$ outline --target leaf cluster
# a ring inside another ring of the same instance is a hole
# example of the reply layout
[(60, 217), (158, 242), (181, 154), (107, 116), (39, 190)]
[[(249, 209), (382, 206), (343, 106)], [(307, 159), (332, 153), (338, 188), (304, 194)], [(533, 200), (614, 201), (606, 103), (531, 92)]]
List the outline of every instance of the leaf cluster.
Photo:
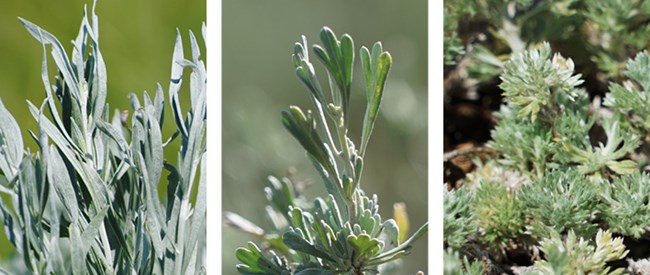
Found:
[(545, 43), (539, 48), (514, 54), (508, 62), (504, 63), (504, 71), (501, 77), (502, 83), (500, 87), (504, 92), (504, 96), (507, 102), (518, 109), (518, 115), (523, 117), (530, 116), (531, 121), (535, 121), (541, 111), (545, 111), (548, 105), (553, 105), (554, 93), (566, 93), (572, 98), (578, 97), (578, 93), (575, 87), (583, 83), (579, 74), (574, 75), (574, 64), (572, 60), (563, 58), (560, 54), (556, 54), (551, 58), (551, 49), (549, 43)]
[[(546, 79), (549, 74), (536, 76), (522, 72), (544, 56), (547, 66), (551, 66), (550, 53), (543, 53), (539, 50), (531, 50), (514, 57), (517, 61), (506, 61), (502, 79), (506, 102), (497, 114), (499, 119), (488, 145), (499, 153), (495, 160), (478, 161), (476, 170), (467, 175), (461, 187), (445, 192), (445, 246), (468, 256), (467, 247), (477, 247), (487, 252), (490, 261), (497, 263), (515, 250), (524, 250), (534, 261), (537, 249), (541, 249), (545, 258), (536, 262), (533, 266), (512, 268), (527, 274), (580, 274), (592, 272), (607, 274), (620, 274), (623, 269), (611, 270), (607, 262), (625, 258), (627, 254), (622, 238), (645, 240), (650, 226), (648, 212), (650, 176), (640, 170), (640, 163), (647, 154), (644, 150), (647, 141), (639, 137), (645, 130), (636, 122), (645, 119), (641, 114), (635, 114), (623, 98), (634, 92), (638, 96), (642, 93), (631, 89), (624, 94), (614, 92), (619, 86), (611, 84), (612, 93), (607, 95), (605, 103), (612, 110), (594, 110), (584, 93), (570, 83), (565, 90), (577, 91), (575, 95), (557, 90), (541, 90), (541, 94), (549, 91), (547, 104), (541, 105), (536, 120), (528, 113), (519, 113), (524, 107), (509, 98), (521, 96), (507, 91), (520, 83), (534, 83), (542, 78), (552, 86), (554, 81)], [(642, 86), (650, 62), (645, 62), (646, 53), (641, 53), (634, 59), (629, 61), (626, 74)], [(576, 79), (565, 77), (563, 81), (575, 83)], [(588, 240), (596, 237), (596, 246), (591, 245)], [(611, 238), (612, 233), (621, 234), (621, 238)], [(564, 75), (573, 77), (573, 72), (566, 71)]]
[(471, 223), (474, 219), (474, 213), (470, 208), (471, 201), (473, 193), (468, 187), (461, 187), (461, 188), (450, 190), (445, 189), (443, 206), (444, 204), (444, 240), (446, 244), (455, 249), (457, 249), (467, 242), (467, 238), (475, 231), (475, 226)]
[(596, 232), (598, 227), (594, 223), (599, 213), (599, 196), (602, 192), (602, 184), (598, 181), (592, 182), (574, 168), (566, 170), (553, 170), (546, 173), (542, 179), (534, 180), (521, 189), (519, 197), (523, 202), (527, 214), (533, 222), (529, 227), (535, 237), (549, 236), (548, 228), (553, 228), (550, 232), (566, 232), (571, 229), (579, 236), (592, 237)]
[(523, 201), (504, 185), (499, 183), (489, 182), (480, 182), (478, 187), (475, 191), (475, 198), (472, 203), (472, 207), (474, 210), (475, 221), (479, 234), (480, 241), (493, 248), (502, 249), (510, 245), (512, 240), (524, 238), (526, 220), (523, 211)]
[(619, 233), (627, 236), (631, 236), (638, 239), (647, 232), (650, 227), (650, 176), (645, 173), (634, 173), (634, 174), (622, 176), (614, 179), (611, 185), (608, 185), (602, 194), (603, 206), (602, 204), (603, 217), (609, 226), (611, 231)]
[(648, 106), (649, 99), (646, 91), (650, 88), (650, 57), (646, 51), (642, 51), (632, 60), (626, 64), (625, 75), (631, 79), (622, 83), (624, 84), (613, 83), (609, 85), (610, 92), (605, 99), (604, 105), (609, 107), (618, 112), (625, 114), (629, 117), (629, 122), (634, 125), (637, 129), (643, 133), (650, 131), (650, 110)]
[[(307, 41), (304, 36), (294, 46), (293, 63), (297, 77), (307, 88), (314, 110), (305, 111), (297, 106), (291, 106), (288, 111), (282, 111), (282, 124), (305, 150), (309, 159), (321, 176), (328, 195), (323, 198), (318, 197), (310, 202), (298, 192), (294, 182), (287, 178), (280, 180), (270, 176), (270, 184), (265, 191), (270, 204), (266, 213), (274, 228), (263, 234), (264, 245), (271, 250), (270, 257), (264, 255), (258, 247), (251, 242), (247, 248), (239, 248), (236, 252), (237, 258), (243, 263), (236, 266), (240, 274), (377, 274), (390, 269), (398, 259), (410, 253), (415, 241), (427, 232), (427, 224), (423, 225), (409, 239), (405, 238), (409, 220), (399, 206), (394, 219), (383, 219), (379, 214), (379, 203), (376, 195), (367, 196), (360, 186), (366, 150), (378, 115), (392, 59), (390, 54), (384, 50), (380, 42), (375, 43), (371, 49), (361, 46), (359, 53), (365, 85), (366, 105), (358, 148), (348, 134), (349, 130), (351, 85), (355, 58), (353, 40), (348, 34), (338, 37), (326, 26), (320, 32), (321, 45), (314, 45), (310, 48), (323, 65), (327, 74), (329, 93), (321, 85), (310, 57)], [(245, 222), (236, 227), (245, 228)]]
[(545, 255), (546, 259), (537, 261), (532, 267), (520, 273), (521, 274), (622, 274), (624, 270), (620, 268), (613, 270), (604, 264), (607, 262), (624, 258), (628, 252), (623, 244), (623, 238), (613, 238), (610, 232), (600, 230), (596, 235), (595, 240), (595, 246), (588, 241), (582, 238), (579, 239), (573, 231), (569, 231), (565, 240), (562, 240), (558, 234), (540, 241), (541, 248)]

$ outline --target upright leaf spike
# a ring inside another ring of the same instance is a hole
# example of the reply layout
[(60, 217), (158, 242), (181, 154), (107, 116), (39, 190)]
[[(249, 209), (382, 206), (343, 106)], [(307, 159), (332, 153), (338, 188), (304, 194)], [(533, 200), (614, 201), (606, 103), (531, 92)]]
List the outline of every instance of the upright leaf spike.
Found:
[(374, 128), (374, 124), (377, 118), (388, 74), (392, 63), (392, 59), (389, 53), (383, 51), (381, 43), (377, 42), (373, 47), (372, 56), (366, 47), (362, 47), (360, 51), (366, 84), (366, 97), (368, 102), (363, 121), (360, 151), (360, 156), (363, 157), (371, 135)]
[[(282, 124), (306, 151), (309, 159), (322, 177), (328, 195), (326, 199), (316, 198), (311, 209), (302, 194), (291, 192), (294, 183), (283, 179), (282, 185), (272, 178), (270, 187), (264, 189), (270, 204), (267, 208), (268, 217), (274, 229), (264, 232), (265, 243), (272, 249), (272, 257), (277, 257), (273, 251), (281, 252), (290, 264), (284, 265), (270, 259), (253, 246), (248, 250), (240, 248), (236, 254), (243, 264), (236, 267), (241, 274), (261, 274), (271, 268), (278, 274), (288, 272), (295, 274), (346, 274), (357, 275), (380, 272), (378, 266), (395, 260), (410, 253), (414, 242), (428, 231), (427, 224), (423, 225), (414, 235), (407, 239), (408, 225), (405, 211), (397, 211), (396, 220), (383, 221), (379, 214), (376, 196), (368, 197), (359, 186), (364, 164), (363, 156), (378, 113), (392, 59), (389, 53), (382, 50), (381, 43), (376, 43), (371, 54), (364, 46), (360, 52), (366, 86), (367, 103), (360, 149), (356, 147), (348, 136), (349, 114), (349, 104), (354, 58), (354, 46), (352, 38), (346, 34), (339, 40), (331, 29), (324, 27), (319, 34), (323, 45), (313, 45), (314, 54), (321, 60), (327, 72), (332, 95), (330, 101), (323, 95), (313, 66), (309, 61), (305, 36), (301, 36), (301, 41), (294, 45), (292, 59), (298, 78), (307, 88), (315, 109), (304, 112), (298, 106), (291, 106), (288, 111), (282, 111)], [(334, 123), (330, 130), (326, 116)], [(284, 271), (283, 266), (288, 266), (293, 268)]]

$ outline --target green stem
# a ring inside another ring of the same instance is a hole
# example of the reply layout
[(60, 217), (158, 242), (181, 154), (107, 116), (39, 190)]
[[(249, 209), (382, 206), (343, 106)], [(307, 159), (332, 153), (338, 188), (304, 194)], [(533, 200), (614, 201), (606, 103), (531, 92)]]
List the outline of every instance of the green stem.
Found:
[(354, 170), (350, 161), (351, 157), (350, 148), (348, 147), (347, 138), (347, 128), (345, 124), (345, 118), (343, 113), (341, 119), (341, 120), (338, 124), (337, 133), (339, 141), (343, 154), (345, 158), (343, 161), (345, 168), (344, 172), (350, 173), (354, 171)]
[[(351, 226), (352, 225), (356, 224), (356, 201), (353, 197), (348, 203), (348, 212)], [(356, 194), (356, 191), (355, 192)]]
[[(342, 161), (344, 166), (343, 177), (348, 176), (354, 177), (354, 170), (351, 161), (351, 154), (350, 149), (347, 142), (347, 128), (345, 122), (346, 122), (345, 118), (344, 113), (341, 113), (340, 120), (338, 121), (336, 130), (337, 134), (344, 158)], [(354, 225), (356, 222), (356, 207), (355, 198), (356, 190), (348, 197), (347, 195), (345, 198), (347, 209), (348, 215), (351, 225)], [(345, 179), (341, 178), (338, 180), (343, 184), (354, 184), (355, 180), (353, 177), (352, 182), (347, 182)], [(341, 185), (342, 194), (346, 195), (346, 187)]]
[[(337, 149), (335, 145), (327, 122), (324, 114), (325, 112), (323, 108), (321, 103), (313, 96), (311, 98), (315, 107), (316, 105), (318, 115), (317, 116), (318, 122), (322, 125), (322, 129), (324, 132), (327, 139), (327, 142), (333, 151), (332, 153), (336, 155), (338, 154)], [(338, 185), (342, 191), (342, 183), (339, 176), (339, 172), (337, 167), (337, 163), (332, 163), (335, 169), (335, 174), (333, 178), (336, 178), (338, 181)]]

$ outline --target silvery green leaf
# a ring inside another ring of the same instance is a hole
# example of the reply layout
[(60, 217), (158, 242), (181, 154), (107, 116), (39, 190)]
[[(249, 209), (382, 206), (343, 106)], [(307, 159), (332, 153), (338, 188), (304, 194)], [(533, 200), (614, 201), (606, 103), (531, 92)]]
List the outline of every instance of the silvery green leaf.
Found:
[(151, 238), (158, 258), (162, 257), (165, 248), (162, 245), (161, 235), (162, 225), (164, 220), (162, 211), (160, 208), (160, 202), (158, 198), (157, 184), (151, 184), (150, 181), (149, 176), (144, 158), (140, 152), (135, 152), (134, 158), (136, 166), (140, 172), (143, 180), (144, 190), (143, 189), (147, 215), (146, 222), (146, 228)]
[[(196, 101), (192, 102), (192, 113), (189, 131), (188, 138), (184, 140), (182, 148), (186, 149), (182, 153), (184, 158), (181, 167), (181, 173), (184, 184), (184, 190), (192, 190), (193, 183), (194, 185), (196, 173), (201, 156), (205, 150), (205, 137), (206, 117), (205, 80), (198, 80), (199, 84), (191, 87), (195, 89)], [(205, 76), (202, 72), (198, 71), (199, 78), (205, 79)], [(189, 199), (189, 191), (184, 195), (184, 199)]]
[(379, 253), (383, 247), (382, 243), (383, 242), (370, 236), (363, 233), (357, 236), (353, 235), (348, 236), (347, 241), (350, 246), (354, 249), (354, 254), (356, 259), (368, 259), (373, 256)]
[[(34, 182), (34, 178), (31, 159), (26, 158), (21, 168), (21, 172), (19, 175), (19, 181), (17, 193), (19, 201), (17, 204), (17, 216), (21, 218), (24, 233), (22, 242), (23, 256), (24, 261), (29, 269), (32, 271), (37, 271), (38, 269), (36, 258), (38, 257), (39, 251), (42, 251), (42, 244), (36, 240), (40, 239), (37, 229), (37, 222), (32, 220), (30, 216), (36, 213), (35, 205), (38, 204), (38, 197), (33, 191), (32, 186), (28, 186), (25, 182)], [(34, 196), (35, 199), (27, 199), (28, 196)]]
[(286, 245), (295, 250), (326, 260), (330, 262), (336, 262), (333, 258), (324, 251), (320, 250), (310, 243), (304, 239), (302, 237), (300, 234), (294, 231), (290, 230), (283, 234), (283, 241)]
[[(23, 208), (20, 214), (25, 222), (29, 221), (30, 223), (29, 215), (34, 213), (35, 214), (40, 214), (40, 210), (41, 198), (37, 189), (36, 176), (34, 170), (34, 158), (26, 158), (24, 162), (21, 164), (20, 171), (18, 175), (19, 185), (19, 198), (22, 199), (22, 203)], [(27, 199), (28, 196), (31, 199)]]
[(392, 246), (396, 246), (400, 244), (398, 236), (399, 236), (399, 228), (396, 223), (393, 219), (387, 219), (382, 225), (384, 231), (388, 236)]
[(301, 208), (297, 207), (290, 207), (289, 215), (291, 219), (291, 225), (295, 228), (300, 228), (303, 234), (305, 239), (311, 240), (312, 238), (310, 231), (311, 223), (308, 216), (307, 217), (308, 213), (304, 212)]
[(335, 236), (331, 236), (334, 237), (334, 238), (331, 238), (325, 228), (327, 225), (323, 220), (319, 220), (319, 216), (317, 214), (315, 222), (313, 224), (314, 229), (315, 233), (315, 240), (319, 242), (325, 249), (330, 250), (332, 249), (332, 243), (333, 239), (335, 241)]
[(295, 72), (299, 79), (309, 90), (315, 99), (322, 104), (326, 103), (320, 84), (315, 74), (314, 66), (307, 60), (299, 60), (295, 69)]
[[(205, 240), (206, 230), (206, 220), (207, 206), (206, 197), (207, 181), (206, 176), (207, 172), (206, 161), (206, 153), (201, 158), (201, 171), (197, 193), (196, 202), (195, 202), (191, 220), (191, 225), (189, 238), (186, 242), (186, 247), (185, 251), (191, 251), (194, 257), (203, 257), (202, 253), (198, 254), (198, 250), (202, 247)], [(184, 267), (185, 273), (190, 274), (194, 272), (187, 271), (187, 267)], [(190, 258), (187, 262), (191, 263), (195, 263), (195, 261)]]
[[(145, 225), (145, 229), (147, 230), (148, 234), (151, 239), (155, 253), (156, 258), (160, 260), (163, 256), (165, 251), (165, 243), (164, 245), (160, 234), (161, 232), (161, 224), (157, 221), (159, 220), (155, 217), (155, 213), (150, 212), (146, 214)], [(151, 203), (151, 199), (147, 199), (147, 203)]]
[(94, 0), (93, 3), (92, 10), (91, 8), (92, 27), (93, 33), (95, 33), (94, 41), (98, 44), (99, 42), (99, 30), (98, 25), (99, 21), (95, 11), (97, 4), (97, 0)]
[(366, 98), (369, 103), (372, 99), (372, 94), (367, 92), (372, 90), (373, 81), (374, 77), (372, 66), (371, 56), (369, 51), (364, 45), (360, 50), (360, 58), (362, 66), (363, 74), (365, 79), (366, 89)]
[[(61, 131), (50, 121), (46, 118), (43, 119), (43, 121), (39, 121), (42, 115), (44, 117), (41, 111), (35, 106), (31, 102), (27, 101), (29, 110), (32, 116), (39, 122), (39, 131), (56, 133), (60, 139), (61, 144), (67, 144), (71, 150), (73, 150), (77, 152), (81, 152), (81, 149), (73, 142), (71, 137), (67, 133), (65, 130)], [(49, 131), (44, 131), (43, 127), (47, 127)], [(49, 134), (47, 135), (51, 138)], [(40, 125), (41, 123), (44, 125)]]
[(336, 200), (334, 195), (330, 193), (326, 201), (328, 206), (329, 212), (332, 220), (330, 221), (330, 225), (339, 227), (340, 228), (335, 228), (333, 229), (337, 230), (341, 228), (343, 224), (343, 219), (341, 215), (341, 211), (339, 209), (339, 205), (344, 205), (346, 204), (342, 204)]
[(154, 101), (154, 103), (156, 118), (159, 123), (159, 126), (162, 130), (164, 119), (164, 98), (162, 86), (158, 83), (157, 82), (157, 87), (155, 96)]
[(91, 136), (91, 141), (92, 145), (91, 150), (93, 153), (94, 151), (92, 160), (95, 164), (99, 171), (100, 177), (105, 180), (108, 176), (108, 172), (110, 165), (110, 152), (109, 154), (110, 146), (114, 144), (109, 141), (109, 137), (105, 135), (101, 134), (96, 134)]
[[(106, 216), (105, 223), (105, 227), (109, 230), (113, 232), (122, 232), (127, 234), (116, 234), (115, 238), (118, 244), (111, 243), (111, 247), (116, 247), (129, 248), (132, 246), (126, 243), (131, 241), (132, 236), (127, 233), (131, 233), (133, 231), (127, 230), (132, 228), (125, 228), (124, 221), (120, 221), (120, 217), (116, 216), (114, 210), (113, 212), (109, 211)], [(127, 262), (133, 262), (133, 257), (132, 253), (133, 252), (126, 248), (123, 254)], [(133, 249), (137, 253), (141, 251), (137, 249)]]
[(54, 189), (62, 202), (64, 202), (64, 208), (70, 217), (73, 224), (77, 223), (78, 216), (80, 212), (74, 188), (68, 174), (67, 169), (58, 151), (53, 144), (49, 149), (49, 157), (47, 160), (49, 167), (47, 171), (49, 181), (53, 185)]
[(23, 141), (21, 133), (21, 130), (16, 121), (3, 104), (0, 99), (0, 168), (9, 181), (13, 181), (14, 177), (17, 175), (19, 167), (23, 157)]
[(81, 246), (81, 254), (83, 259), (90, 250), (93, 244), (98, 238), (98, 233), (100, 229), (104, 224), (104, 219), (109, 209), (108, 206), (101, 209), (91, 218), (89, 223), (83, 228), (83, 233), (82, 231), (80, 236)]
[(410, 253), (410, 251), (414, 242), (428, 232), (428, 223), (426, 223), (418, 229), (411, 237), (401, 244), (391, 250), (385, 251), (377, 255), (372, 257), (369, 262), (370, 265), (376, 265), (390, 261), (398, 258)]
[(82, 242), (81, 234), (79, 230), (76, 225), (71, 225), (69, 229), (71, 241), (70, 251), (72, 266), (72, 270), (73, 274), (87, 274), (86, 269), (85, 260), (86, 254), (82, 251), (84, 251), (84, 246)]
[(342, 259), (346, 259), (350, 257), (350, 252), (351, 252), (345, 242), (346, 242), (345, 238), (341, 238), (343, 234), (347, 234), (347, 232), (343, 232), (346, 230), (339, 230), (339, 234), (335, 233), (331, 226), (324, 221), (326, 220), (320, 220), (320, 224), (323, 228), (327, 236), (327, 238), (331, 243), (331, 248), (335, 255)]
[(186, 127), (183, 121), (183, 117), (178, 97), (178, 93), (180, 89), (182, 82), (182, 77), (183, 67), (178, 62), (184, 59), (183, 52), (183, 47), (180, 32), (177, 30), (176, 42), (175, 45), (172, 58), (172, 65), (169, 89), (168, 90), (172, 111), (178, 128), (184, 136), (187, 136), (188, 134)]
[(141, 107), (140, 101), (139, 100), (137, 96), (133, 93), (129, 93), (128, 96), (128, 97), (131, 101), (131, 107), (133, 111), (136, 111), (140, 109)]
[(61, 249), (59, 245), (59, 238), (55, 237), (51, 239), (49, 246), (48, 253), (47, 257), (48, 257), (49, 272), (53, 274), (65, 274), (70, 273), (69, 266), (66, 265), (64, 261)]
[(163, 152), (162, 138), (161, 129), (159, 128), (159, 124), (155, 117), (153, 106), (147, 106), (143, 115), (146, 117), (147, 141), (148, 148), (145, 149), (144, 155), (147, 166), (150, 184), (157, 186), (160, 180), (161, 174), (162, 173), (164, 157)]
[[(198, 249), (198, 244), (195, 244), (195, 246), (193, 246), (191, 250), (185, 250), (191, 252), (188, 254), (184, 254), (186, 255), (190, 255), (189, 259), (186, 261), (184, 261), (183, 273), (187, 274), (197, 274), (196, 269), (197, 257), (199, 253), (197, 247)], [(187, 266), (184, 265), (187, 264)]]
[(199, 60), (200, 54), (200, 50), (195, 37), (192, 31), (189, 31), (190, 41), (192, 56), (192, 63), (191, 61), (193, 71), (190, 75), (190, 98), (193, 106), (197, 106), (200, 101), (205, 101), (205, 97), (203, 93), (206, 80), (205, 73), (202, 61)]
[[(92, 80), (93, 82), (93, 117), (95, 118), (99, 118), (103, 112), (105, 107), (105, 103), (107, 95), (107, 75), (106, 66), (104, 61), (103, 56), (99, 50), (99, 42), (97, 41), (98, 37), (92, 38), (93, 44), (93, 56), (95, 60), (95, 67), (94, 76)], [(93, 21), (94, 25), (95, 33), (98, 36), (96, 29), (97, 27), (97, 21), (96, 17)], [(94, 120), (90, 122), (94, 124)], [(93, 17), (95, 17), (93, 10)], [(92, 130), (93, 126), (89, 129)]]
[(363, 158), (359, 156), (355, 155), (354, 168), (355, 175), (354, 180), (354, 188), (356, 189), (359, 185), (362, 177), (363, 167)]
[[(388, 52), (382, 52), (375, 58), (378, 52), (381, 51), (381, 45), (378, 41), (373, 49), (373, 58), (370, 62), (372, 77), (372, 85), (368, 86), (367, 94), (369, 99), (363, 121), (363, 125), (360, 149), (360, 155), (363, 157), (377, 118), (387, 78), (392, 62), (392, 58)], [(364, 73), (369, 70), (364, 68)], [(367, 75), (365, 79), (369, 79)], [(366, 56), (362, 58), (368, 58)]]
[(293, 192), (293, 188), (290, 184), (290, 181), (288, 179), (284, 179), (281, 181), (276, 178), (272, 176), (268, 176), (268, 183), (264, 190), (266, 194), (267, 200), (288, 220), (290, 219), (289, 214), (288, 215), (290, 206), (295, 206), (294, 196)]
[(237, 265), (237, 270), (242, 274), (281, 274), (290, 274), (284, 272), (289, 270), (285, 268), (277, 265), (272, 261), (268, 259), (264, 256), (259, 248), (254, 243), (250, 242), (248, 244), (248, 249), (244, 248), (238, 248), (235, 253), (237, 259), (244, 264)]
[(200, 54), (200, 49), (198, 45), (197, 40), (194, 34), (191, 30), (189, 30), (190, 44), (191, 45), (192, 61), (196, 64), (198, 64), (200, 60), (199, 60), (201, 53)]
[(357, 218), (357, 222), (360, 226), (362, 230), (366, 232), (368, 234), (373, 234), (374, 231), (375, 233), (375, 228), (376, 222), (370, 210), (366, 209), (364, 209)]
[(342, 63), (344, 86), (349, 90), (352, 80), (353, 73), (354, 51), (354, 44), (352, 38), (348, 34), (344, 34), (341, 39), (340, 44), (341, 51), (343, 59), (343, 65)]
[(327, 62), (327, 64), (329, 71), (336, 80), (340, 87), (343, 87), (342, 77), (343, 73), (340, 69), (342, 64), (342, 55), (340, 45), (338, 40), (336, 36), (332, 30), (327, 27), (321, 29), (320, 35), (321, 41), (329, 59), (329, 60), (322, 59), (323, 62)]
[(630, 78), (638, 82), (642, 87), (644, 91), (650, 91), (650, 77), (647, 72), (650, 68), (650, 55), (644, 50), (636, 55), (634, 59), (629, 61), (626, 65), (625, 75)]
[[(179, 215), (181, 207), (181, 200), (177, 197), (175, 197), (172, 204), (172, 211), (168, 218), (167, 225), (166, 223), (167, 232), (163, 240), (163, 244), (167, 247), (165, 248), (173, 253), (165, 254), (163, 256), (167, 258), (176, 257), (174, 252), (177, 251), (176, 244), (177, 228), (180, 222)], [(164, 268), (166, 272), (171, 272), (175, 271), (175, 266), (174, 261), (166, 260)]]
[[(351, 229), (350, 231), (348, 227), (343, 227), (343, 228), (337, 231), (335, 241), (333, 242), (334, 252), (338, 255), (342, 255), (344, 260), (352, 257), (353, 248), (349, 246), (349, 245), (347, 241), (347, 237), (351, 235)], [(346, 224), (349, 225), (349, 223)]]
[(631, 174), (636, 171), (638, 171), (638, 168), (637, 163), (631, 160), (623, 160), (619, 161), (610, 161), (606, 164), (608, 168), (609, 168), (616, 173), (620, 175), (627, 174)]
[(294, 136), (307, 152), (315, 158), (320, 164), (324, 166), (329, 173), (333, 174), (333, 168), (330, 163), (325, 152), (324, 153), (323, 143), (313, 127), (313, 121), (307, 117), (299, 107), (292, 105), (289, 112), (285, 111), (282, 112), (282, 122), (285, 128)]
[(148, 243), (145, 239), (144, 223), (143, 219), (139, 218), (134, 222), (135, 230), (135, 234), (134, 249), (135, 253), (134, 258), (135, 265), (138, 272), (142, 273), (144, 270), (145, 262), (144, 262), (146, 258), (149, 254), (149, 247)]
[[(66, 135), (68, 134), (62, 129), (66, 129), (61, 118), (59, 114), (56, 106), (54, 102), (54, 97), (52, 93), (51, 86), (48, 73), (49, 73), (47, 62), (47, 52), (45, 44), (42, 44), (43, 53), (41, 71), (41, 78), (45, 88), (46, 94), (46, 99), (45, 99), (48, 103), (49, 109), (52, 116), (58, 128), (63, 130), (65, 137), (70, 140), (70, 137)], [(36, 120), (38, 118), (35, 116)]]
[(319, 45), (313, 45), (312, 49), (316, 55), (323, 63), (328, 70), (332, 71), (336, 70), (336, 68), (334, 62), (330, 56), (328, 55), (327, 50), (322, 47)]
[(352, 197), (355, 190), (355, 188), (354, 183), (352, 178), (346, 175), (343, 175), (342, 177), (342, 181), (343, 189), (342, 187), (344, 197), (349, 198), (351, 198)]
[(81, 52), (85, 50), (85, 36), (86, 34), (84, 30), (85, 26), (85, 16), (80, 27), (79, 32), (76, 39), (72, 41), (73, 47), (71, 59), (72, 63), (71, 65), (77, 79), (84, 79), (84, 70), (85, 72), (84, 66), (83, 53)]
[(125, 157), (129, 157), (127, 151), (128, 153), (129, 146), (128, 144), (122, 135), (121, 131), (115, 128), (114, 125), (105, 122), (100, 119), (97, 123), (98, 129), (105, 133), (109, 137), (114, 141), (115, 141), (118, 146), (120, 150), (120, 157), (124, 158)]
[[(143, 94), (144, 103), (145, 107), (153, 105), (151, 98), (146, 90), (145, 90)], [(135, 96), (134, 93), (133, 95)]]

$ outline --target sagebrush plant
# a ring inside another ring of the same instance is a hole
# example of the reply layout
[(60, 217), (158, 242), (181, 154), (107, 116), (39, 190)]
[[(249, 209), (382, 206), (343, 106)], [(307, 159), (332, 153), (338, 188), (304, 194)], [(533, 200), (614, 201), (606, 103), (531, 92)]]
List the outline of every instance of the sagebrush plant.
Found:
[[(524, 249), (532, 253), (538, 245), (548, 260), (537, 260), (532, 268), (511, 268), (520, 273), (546, 274), (551, 271), (564, 272), (579, 270), (609, 274), (620, 274), (624, 269), (612, 269), (604, 262), (623, 259), (627, 252), (620, 238), (611, 238), (612, 232), (635, 239), (647, 238), (650, 221), (649, 216), (650, 176), (639, 170), (638, 156), (632, 154), (641, 149), (639, 137), (643, 130), (627, 112), (607, 113), (587, 112), (589, 102), (574, 88), (564, 89), (528, 89), (530, 84), (545, 78), (546, 85), (553, 85), (551, 79), (567, 68), (553, 65), (559, 59), (564, 64), (571, 62), (557, 56), (551, 58), (549, 44), (543, 44), (538, 48), (518, 54), (505, 64), (501, 85), (508, 104), (499, 111), (499, 120), (488, 145), (501, 153), (495, 164), (480, 166), (468, 176), (462, 188), (446, 193), (445, 206), (445, 244), (459, 252), (468, 249), (462, 245), (477, 246), (491, 254), (488, 260), (477, 259), (495, 264), (510, 251)], [(606, 97), (605, 104), (625, 110), (630, 107), (624, 97), (639, 97), (640, 91), (630, 88), (626, 94), (616, 94)], [(523, 177), (502, 172), (500, 179), (484, 169), (496, 169), (492, 165), (519, 171)], [(589, 132), (594, 127), (600, 127), (604, 139), (595, 146)], [(637, 69), (636, 62), (646, 57), (647, 53), (643, 52), (628, 64), (628, 69)], [(565, 72), (565, 79), (571, 88), (576, 81)], [(587, 242), (595, 237), (598, 246), (595, 251)], [(540, 64), (546, 62), (547, 69), (542, 70), (529, 64)], [(563, 234), (567, 234), (566, 247), (560, 247)], [(466, 203), (461, 208), (456, 201), (461, 197)], [(458, 220), (463, 221), (462, 225), (452, 226)], [(645, 66), (645, 71), (650, 74), (650, 66)], [(564, 255), (574, 250), (579, 254)], [(601, 246), (615, 248), (599, 250)], [(523, 94), (516, 91), (528, 91)], [(578, 242), (577, 237), (584, 238)], [(533, 104), (538, 107), (529, 108)]]
[[(107, 102), (107, 69), (99, 47), (99, 28), (94, 3), (90, 19), (85, 10), (78, 36), (72, 41), (72, 56), (68, 54), (55, 36), (27, 20), (20, 19), (26, 29), (43, 47), (42, 78), (45, 90), (45, 100), (37, 105), (28, 102), (29, 113), (38, 121), (38, 129), (29, 133), (38, 145), (38, 151), (32, 152), (24, 148), (20, 126), (0, 101), (0, 190), (7, 200), (0, 200), (0, 213), (7, 237), (16, 248), (29, 272), (39, 274), (192, 274), (205, 272), (206, 230), (206, 138), (206, 67), (201, 59), (197, 40), (190, 30), (191, 58), (184, 58), (181, 34), (177, 34), (172, 60), (167, 109), (163, 87), (159, 85), (153, 98), (145, 91), (142, 100), (131, 94), (132, 113), (129, 120), (122, 111), (116, 109), (111, 119), (111, 110)], [(180, 104), (184, 68), (190, 68), (190, 109), (183, 113)], [(171, 137), (163, 137), (161, 130), (165, 116), (165, 109), (170, 110), (177, 129)], [(163, 152), (172, 141), (180, 144), (175, 164), (164, 159)], [(58, 72), (53, 82), (48, 72), (48, 46)], [(167, 196), (161, 199), (158, 189), (161, 184), (167, 188)], [(201, 33), (205, 36), (205, 25)]]
[(282, 123), (306, 151), (308, 157), (321, 176), (328, 196), (308, 200), (292, 179), (269, 177), (269, 184), (264, 190), (270, 204), (266, 210), (273, 229), (265, 231), (235, 214), (226, 212), (226, 222), (240, 229), (263, 237), (263, 250), (250, 241), (247, 248), (239, 248), (235, 254), (242, 263), (236, 267), (241, 274), (373, 274), (388, 272), (400, 257), (409, 254), (415, 241), (427, 232), (427, 223), (420, 228), (407, 240), (408, 220), (404, 206), (400, 204), (395, 204), (395, 219), (382, 219), (378, 212), (379, 206), (377, 195), (367, 196), (360, 186), (366, 150), (379, 110), (392, 60), (391, 55), (382, 49), (382, 43), (376, 42), (371, 49), (362, 46), (359, 51), (364, 79), (367, 104), (363, 120), (359, 146), (347, 135), (351, 119), (350, 104), (351, 87), (355, 55), (354, 42), (348, 34), (338, 37), (329, 28), (325, 27), (320, 32), (321, 45), (312, 45), (313, 52), (326, 68), (330, 92), (328, 96), (320, 84), (310, 57), (306, 38), (295, 44), (292, 59), (298, 79), (306, 86), (315, 109), (305, 111), (297, 106), (291, 106), (288, 111), (282, 111)]
[[(463, 86), (461, 90), (478, 92), (494, 89), (500, 93), (493, 115), (494, 123), (486, 140), (462, 152), (473, 164), (459, 180), (446, 182), (444, 228), (446, 274), (470, 273), (559, 274), (621, 274), (627, 272), (646, 272), (650, 258), (650, 178), (649, 169), (650, 115), (648, 91), (650, 87), (650, 56), (647, 52), (650, 8), (647, 1), (589, 1), (575, 0), (553, 1), (525, 1), (478, 0), (457, 2), (447, 1), (444, 8), (450, 11), (446, 26), (445, 73)], [(463, 16), (488, 27), (479, 30), (459, 27)], [(455, 91), (450, 88), (445, 95), (449, 99)], [(451, 156), (462, 154), (458, 148)], [(484, 267), (480, 272), (475, 264)]]

